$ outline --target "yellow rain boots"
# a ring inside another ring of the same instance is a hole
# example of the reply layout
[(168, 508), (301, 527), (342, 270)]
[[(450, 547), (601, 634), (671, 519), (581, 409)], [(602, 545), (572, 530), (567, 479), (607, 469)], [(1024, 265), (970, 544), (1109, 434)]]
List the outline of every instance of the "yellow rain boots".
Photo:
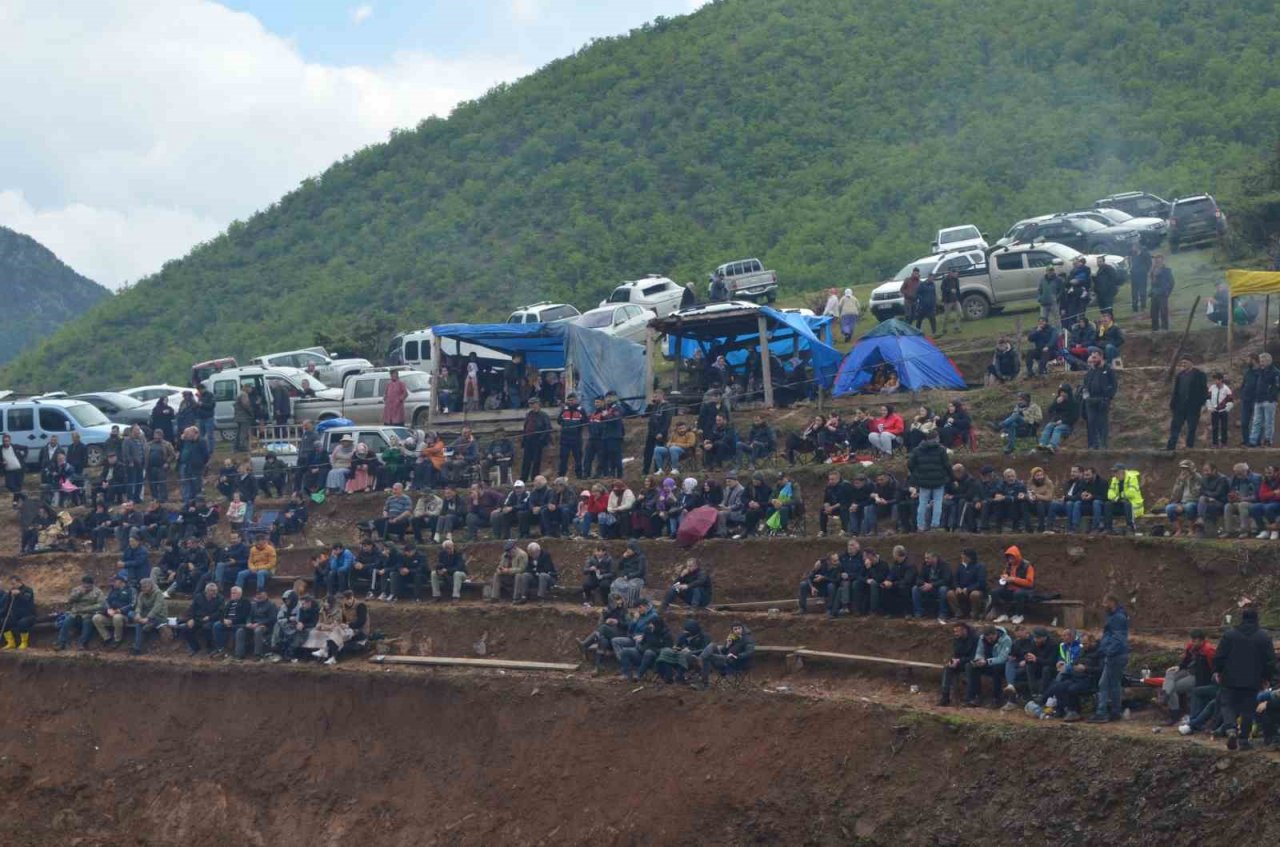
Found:
[(24, 650), (28, 649), (29, 643), (29, 633), (25, 632), (20, 634), (19, 639), (19, 643), (18, 650)]
[(13, 649), (16, 645), (13, 631), (6, 631), (3, 633), (4, 645), (2, 649)]

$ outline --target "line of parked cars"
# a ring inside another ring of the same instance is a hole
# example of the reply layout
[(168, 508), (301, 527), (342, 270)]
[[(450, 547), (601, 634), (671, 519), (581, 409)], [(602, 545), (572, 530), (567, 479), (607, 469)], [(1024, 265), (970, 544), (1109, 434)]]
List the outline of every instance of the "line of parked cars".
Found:
[(918, 267), (922, 275), (942, 275), (955, 268), (960, 275), (962, 308), (968, 320), (979, 320), (1011, 303), (1034, 299), (1044, 267), (1050, 264), (1068, 267), (1077, 255), (1084, 255), (1092, 270), (1102, 255), (1127, 279), (1128, 263), (1126, 257), (1135, 243), (1152, 249), (1168, 238), (1171, 251), (1221, 238), (1228, 230), (1226, 218), (1211, 195), (1198, 194), (1167, 201), (1151, 193), (1132, 191), (1110, 195), (1095, 202), (1092, 208), (1041, 215), (1018, 221), (991, 247), (984, 232), (968, 223), (939, 229), (930, 245), (930, 254), (914, 260), (873, 290), (868, 307), (880, 321), (904, 314), (901, 284)]

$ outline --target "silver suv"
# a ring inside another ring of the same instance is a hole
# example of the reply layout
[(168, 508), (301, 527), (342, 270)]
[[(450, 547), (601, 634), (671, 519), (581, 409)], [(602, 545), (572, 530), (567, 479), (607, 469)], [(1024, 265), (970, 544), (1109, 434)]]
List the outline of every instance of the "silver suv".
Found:
[(571, 320), (581, 316), (579, 311), (574, 305), (544, 301), (519, 308), (511, 314), (507, 320), (508, 324), (520, 324), (551, 323)]

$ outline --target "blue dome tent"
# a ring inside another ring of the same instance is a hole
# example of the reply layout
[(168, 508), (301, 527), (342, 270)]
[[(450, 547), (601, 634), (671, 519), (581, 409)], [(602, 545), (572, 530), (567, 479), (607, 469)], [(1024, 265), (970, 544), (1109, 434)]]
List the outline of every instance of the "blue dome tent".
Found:
[(882, 323), (861, 338), (842, 361), (833, 385), (833, 395), (837, 397), (860, 392), (873, 378), (878, 367), (887, 363), (895, 369), (902, 389), (912, 391), (940, 388), (964, 390), (967, 386), (962, 376), (950, 359), (935, 346), (921, 331), (898, 319), (892, 319)]

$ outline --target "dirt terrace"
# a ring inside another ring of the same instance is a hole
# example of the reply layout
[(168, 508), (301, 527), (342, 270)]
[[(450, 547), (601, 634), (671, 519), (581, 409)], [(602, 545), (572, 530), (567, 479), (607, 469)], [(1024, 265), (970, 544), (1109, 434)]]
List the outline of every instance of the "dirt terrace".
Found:
[[(857, 699), (803, 697), (746, 687), (702, 694), (546, 677), (323, 673), (307, 669), (183, 668), (6, 657), (0, 703), (10, 717), (0, 727), (0, 781), (7, 830), (25, 845), (301, 845), (363, 842), (383, 845), (576, 844), (614, 845), (671, 844), (957, 845), (983, 843), (995, 832), (1027, 842), (1060, 845), (1103, 843), (1182, 845), (1268, 840), (1280, 833), (1272, 814), (1274, 767), (1263, 757), (1232, 758), (1194, 744), (1155, 743), (1135, 735), (968, 715), (941, 719)], [(125, 686), (144, 707), (120, 707)]]

